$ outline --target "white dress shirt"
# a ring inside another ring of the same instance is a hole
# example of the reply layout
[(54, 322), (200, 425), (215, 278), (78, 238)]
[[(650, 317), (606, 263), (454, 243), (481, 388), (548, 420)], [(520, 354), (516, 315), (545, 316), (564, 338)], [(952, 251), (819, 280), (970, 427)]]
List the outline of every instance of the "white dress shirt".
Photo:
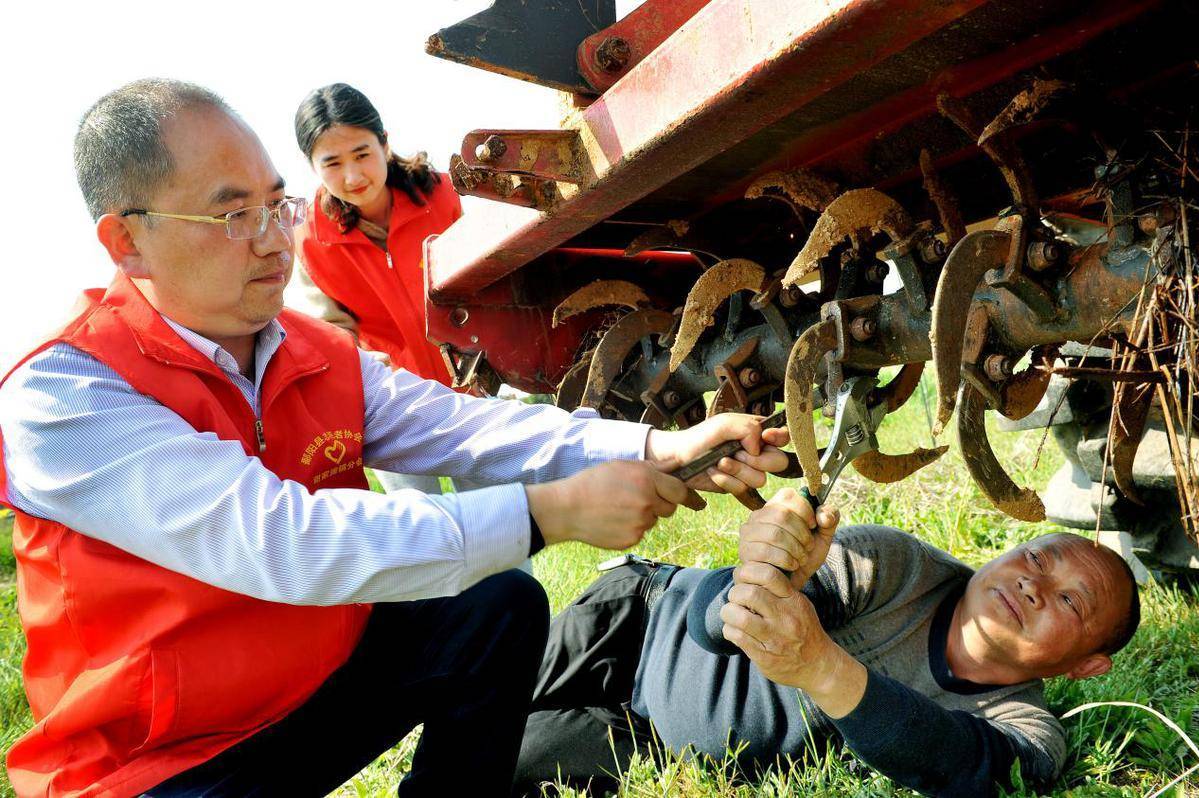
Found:
[[(132, 387), (113, 370), (70, 345), (57, 344), (20, 366), (0, 389), (0, 419), (10, 504), (28, 514), (50, 519), (156, 564), (221, 588), (275, 602), (318, 605), (409, 600), (456, 594), (489, 575), (518, 565), (528, 557), (530, 530), (524, 483), (560, 479), (601, 461), (643, 458), (647, 426), (600, 419), (590, 409), (569, 413), (551, 406), (470, 397), (382, 364), (360, 352), (365, 401), (364, 460), (366, 466), (405, 473), (468, 476), (496, 486), (450, 495), (426, 495), (412, 489), (386, 495), (353, 489), (323, 489), (311, 494), (301, 483), (279, 479), (256, 457), (246, 456), (240, 443), (195, 430), (176, 413)], [(185, 341), (212, 360), (241, 391), (257, 416), (263, 373), (286, 335), (276, 321), (257, 335), (254, 382), (241, 375), (234, 358), (220, 346), (168, 320)]]

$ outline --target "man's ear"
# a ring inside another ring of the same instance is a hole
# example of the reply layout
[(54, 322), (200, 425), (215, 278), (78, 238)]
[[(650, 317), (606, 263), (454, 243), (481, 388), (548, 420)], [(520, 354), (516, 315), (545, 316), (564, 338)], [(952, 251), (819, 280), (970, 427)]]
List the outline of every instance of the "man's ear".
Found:
[(96, 230), (97, 237), (108, 253), (114, 264), (132, 278), (149, 278), (148, 268), (132, 236), (128, 220), (116, 214), (105, 214), (97, 221)]
[(1106, 654), (1093, 654), (1086, 657), (1065, 673), (1067, 677), (1073, 679), (1083, 679), (1102, 675), (1108, 672), (1112, 665), (1112, 659)]

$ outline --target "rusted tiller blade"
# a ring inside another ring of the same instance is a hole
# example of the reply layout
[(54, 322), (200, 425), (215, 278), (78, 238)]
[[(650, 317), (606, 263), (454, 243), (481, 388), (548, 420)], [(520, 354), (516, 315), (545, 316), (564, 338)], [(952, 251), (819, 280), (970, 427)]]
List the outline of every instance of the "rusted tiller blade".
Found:
[(581, 406), (599, 409), (612, 383), (618, 375), (626, 357), (636, 343), (646, 336), (652, 334), (664, 335), (672, 328), (674, 318), (671, 313), (655, 309), (642, 309), (631, 313), (618, 320), (604, 335), (597, 346), (591, 361), (586, 384), (581, 401)]
[(745, 199), (772, 198), (786, 202), (797, 216), (801, 216), (801, 210), (823, 212), (837, 196), (837, 187), (836, 183), (802, 168), (785, 172), (781, 171), (770, 172), (758, 178), (749, 186), (744, 195)]
[(797, 285), (810, 273), (818, 269), (820, 261), (831, 253), (834, 247), (848, 237), (860, 242), (884, 231), (894, 242), (906, 239), (913, 233), (915, 226), (910, 216), (895, 200), (874, 189), (865, 188), (848, 191), (829, 204), (817, 221), (805, 244), (788, 269), (782, 283), (789, 288)]
[(784, 401), (790, 438), (812, 495), (818, 495), (822, 481), (819, 452), (816, 443), (813, 416), (812, 390), (820, 363), (826, 353), (835, 349), (837, 345), (837, 335), (835, 323), (831, 320), (824, 320), (810, 327), (798, 337), (789, 354), (784, 379)]
[(1013, 518), (1034, 523), (1045, 519), (1045, 507), (1036, 492), (1016, 485), (996, 458), (988, 440), (985, 428), (985, 418), (986, 402), (980, 393), (969, 383), (963, 386), (958, 418), (959, 444), (968, 470), (981, 490), (996, 507)]
[(1070, 86), (1061, 80), (1048, 80), (1037, 78), (1029, 88), (1019, 92), (997, 116), (983, 129), (978, 138), (977, 145), (982, 148), (992, 139), (1011, 129), (1025, 125), (1033, 121), (1055, 96)]
[(622, 280), (599, 280), (581, 287), (573, 292), (554, 309), (551, 326), (557, 327), (566, 319), (597, 307), (608, 306), (623, 306), (635, 310), (650, 305), (650, 300), (642, 288), (631, 282)]
[(1136, 454), (1143, 436), (1155, 386), (1148, 384), (1118, 383), (1115, 387), (1109, 438), (1111, 468), (1116, 485), (1125, 497), (1143, 507), (1145, 502), (1136, 487), (1133, 476), (1133, 467)]
[(638, 235), (627, 245), (623, 253), (624, 257), (633, 257), (646, 251), (667, 249), (690, 252), (694, 254), (702, 254), (717, 261), (721, 259), (718, 253), (720, 247), (704, 236), (687, 221), (682, 219), (669, 221), (661, 225), (652, 227)]
[(688, 294), (678, 332), (671, 350), (670, 368), (673, 373), (691, 352), (703, 331), (715, 322), (714, 311), (727, 299), (738, 291), (745, 290), (757, 293), (761, 290), (765, 281), (765, 272), (761, 266), (747, 259), (729, 259), (715, 264), (698, 278)]
[(584, 391), (593, 353), (592, 351), (588, 351), (568, 369), (559, 384), (555, 396), (555, 406), (572, 411), (578, 407)]
[(876, 389), (877, 400), (886, 402), (888, 414), (900, 408), (911, 397), (919, 383), (925, 367), (925, 362), (921, 361), (905, 364), (898, 373), (886, 385)]
[(1006, 417), (1013, 420), (1019, 420), (1030, 414), (1037, 406), (1046, 392), (1052, 373), (1048, 368), (1038, 368), (1035, 364), (1013, 375), (1005, 381), (1000, 390), (1001, 400), (999, 412)]
[(958, 388), (961, 382), (961, 363), (964, 336), (973, 296), (987, 270), (1002, 267), (1005, 263), (1010, 245), (1010, 236), (1003, 231), (985, 230), (968, 234), (952, 250), (943, 267), (934, 296), (930, 339), (937, 396), (937, 414), (933, 432), (938, 435), (953, 412)]
[(947, 239), (947, 245), (950, 249), (966, 235), (966, 229), (958, 204), (949, 187), (936, 170), (931, 156), (927, 149), (921, 149), (919, 163), (923, 178), (923, 186), (937, 209), (939, 218)]
[(897, 455), (887, 454), (877, 450), (865, 452), (853, 460), (851, 464), (858, 473), (873, 482), (886, 484), (901, 481), (920, 469), (935, 461), (949, 449), (944, 445), (931, 449), (919, 448), (909, 453)]

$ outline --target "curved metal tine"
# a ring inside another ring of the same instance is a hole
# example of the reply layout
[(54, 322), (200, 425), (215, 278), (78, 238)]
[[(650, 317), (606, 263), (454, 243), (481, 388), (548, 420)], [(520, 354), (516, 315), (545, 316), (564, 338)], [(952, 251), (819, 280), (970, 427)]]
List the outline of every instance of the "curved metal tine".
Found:
[(1010, 236), (1005, 232), (993, 230), (971, 232), (957, 244), (948, 257), (939, 278), (933, 303), (930, 339), (932, 345), (934, 374), (937, 393), (937, 415), (933, 432), (938, 435), (952, 414), (956, 403), (956, 395), (961, 382), (961, 362), (966, 325), (974, 294), (987, 270), (1004, 266), (1010, 246)]
[(985, 425), (986, 399), (969, 383), (963, 386), (958, 418), (959, 443), (966, 466), (979, 488), (996, 507), (1013, 518), (1034, 523), (1045, 519), (1045, 507), (1035, 491), (1017, 486), (996, 458), (988, 440)]
[(788, 428), (795, 451), (811, 493), (815, 496), (820, 489), (822, 480), (820, 456), (816, 445), (813, 417), (812, 389), (821, 360), (837, 347), (837, 333), (835, 323), (831, 320), (824, 320), (810, 327), (798, 337), (789, 354), (784, 379), (784, 400)]
[(730, 259), (715, 264), (698, 278), (688, 293), (678, 331), (671, 349), (670, 366), (672, 372), (678, 368), (691, 352), (703, 331), (714, 323), (714, 312), (721, 304), (738, 291), (747, 290), (758, 293), (767, 279), (763, 267), (747, 259)]
[(674, 316), (669, 312), (653, 309), (643, 309), (631, 313), (618, 320), (604, 335), (597, 346), (591, 361), (586, 384), (580, 405), (598, 410), (602, 404), (612, 383), (619, 373), (625, 358), (634, 346), (645, 336), (656, 333), (662, 336), (673, 327)]

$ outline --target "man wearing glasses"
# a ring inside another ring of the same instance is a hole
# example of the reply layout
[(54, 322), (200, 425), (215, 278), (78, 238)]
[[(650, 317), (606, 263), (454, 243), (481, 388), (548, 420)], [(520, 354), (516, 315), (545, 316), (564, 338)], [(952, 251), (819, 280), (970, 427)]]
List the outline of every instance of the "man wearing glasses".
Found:
[[(422, 722), (425, 730), (399, 794), (502, 794), (510, 782), (548, 621), (545, 594), (532, 577), (512, 569), (543, 545), (577, 539), (609, 549), (632, 546), (653, 522), (689, 500), (687, 486), (663, 473), (725, 440), (740, 440), (753, 455), (727, 462), (690, 487), (743, 491), (783, 465), (781, 432), (763, 433), (753, 417), (723, 417), (677, 434), (536, 406), (472, 398), (379, 365), (338, 329), (282, 309), (282, 295), (292, 271), (292, 228), (304, 220), (304, 202), (290, 197), (255, 134), (214, 94), (194, 85), (156, 80), (133, 83), (104, 97), (85, 115), (76, 138), (75, 161), (80, 186), (117, 273), (108, 290), (87, 292), (74, 320), (22, 362), (0, 387), (0, 501), (14, 509), (19, 605), (28, 647), (23, 676), (36, 724), (8, 753), (10, 779), (19, 796), (324, 795)], [(497, 486), (450, 496), (370, 493), (363, 466), (406, 472), (477, 476)]]

